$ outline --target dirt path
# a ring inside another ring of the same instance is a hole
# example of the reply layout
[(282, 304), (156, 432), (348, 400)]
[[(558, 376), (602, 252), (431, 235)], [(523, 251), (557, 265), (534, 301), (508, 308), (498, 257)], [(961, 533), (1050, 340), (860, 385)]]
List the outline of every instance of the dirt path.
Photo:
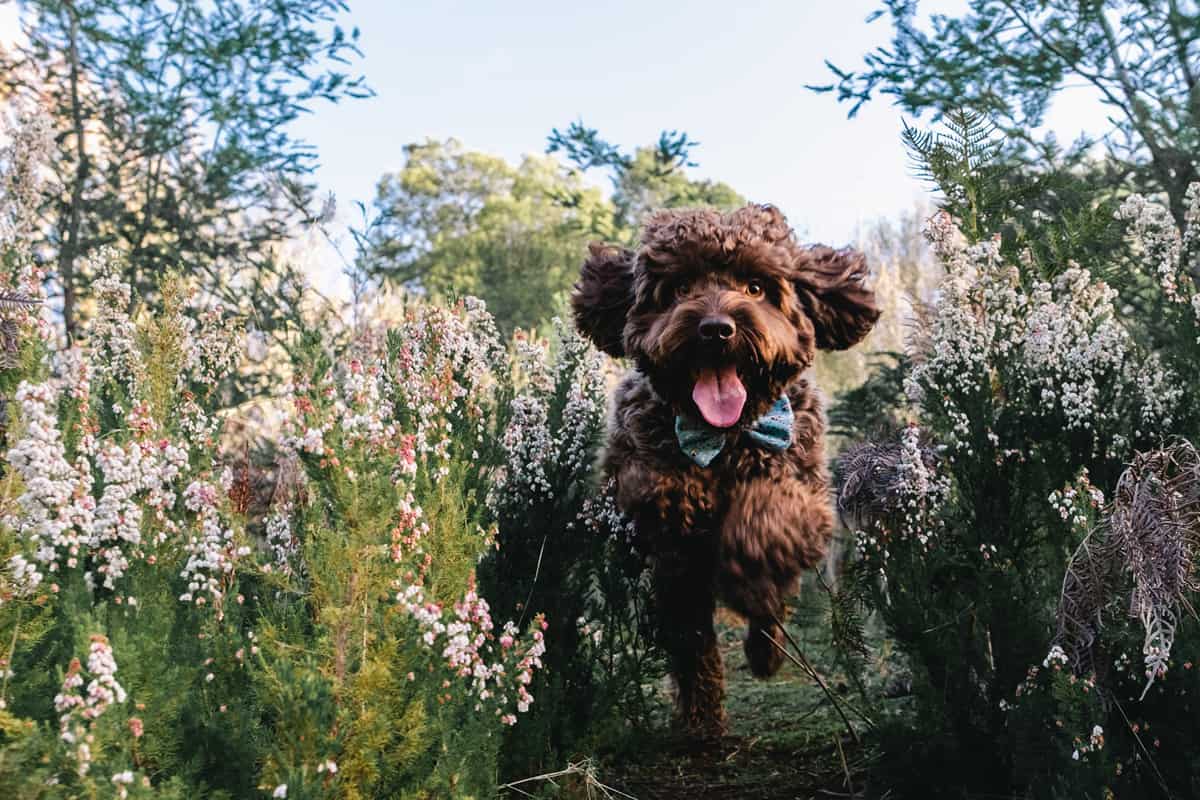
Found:
[[(699, 745), (667, 732), (645, 744), (634, 758), (609, 759), (599, 776), (605, 783), (639, 800), (759, 800), (864, 797), (862, 777), (857, 777), (852, 791), (845, 774), (861, 776), (864, 766), (864, 749), (851, 740), (842, 722), (817, 686), (790, 663), (774, 678), (766, 682), (754, 680), (746, 666), (741, 647), (742, 628), (722, 625), (720, 631), (727, 673), (730, 734), (719, 741)], [(844, 690), (833, 676), (833, 686)]]

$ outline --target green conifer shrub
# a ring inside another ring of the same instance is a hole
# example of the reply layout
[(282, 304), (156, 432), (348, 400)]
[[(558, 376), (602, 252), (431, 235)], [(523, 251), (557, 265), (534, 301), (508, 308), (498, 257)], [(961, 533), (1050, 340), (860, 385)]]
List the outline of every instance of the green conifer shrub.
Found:
[[(934, 301), (917, 313), (904, 372), (906, 426), (885, 438), (850, 448), (838, 463), (839, 504), (857, 539), (856, 581), (911, 665), (916, 718), (884, 732), (885, 759), (876, 779), (908, 796), (972, 796), (973, 791), (1035, 797), (1188, 795), (1200, 784), (1193, 717), (1195, 660), (1200, 639), (1190, 607), (1200, 519), (1195, 513), (1195, 459), (1184, 437), (1196, 439), (1193, 407), (1195, 356), (1200, 186), (1192, 188), (1186, 229), (1178, 230), (1166, 208), (1137, 196), (1125, 201), (1108, 224), (1130, 234), (1130, 249), (1092, 249), (1113, 234), (1082, 239), (1074, 261), (1056, 262), (1048, 243), (1060, 239), (1050, 218), (1026, 217), (1022, 225), (1003, 225), (1013, 213), (992, 168), (972, 159), (986, 156), (972, 119), (960, 118), (950, 148), (919, 136), (918, 158), (938, 157), (934, 179), (959, 183), (945, 191), (949, 208), (931, 219), (927, 233), (946, 274)], [(1125, 273), (1119, 292), (1105, 277)]]

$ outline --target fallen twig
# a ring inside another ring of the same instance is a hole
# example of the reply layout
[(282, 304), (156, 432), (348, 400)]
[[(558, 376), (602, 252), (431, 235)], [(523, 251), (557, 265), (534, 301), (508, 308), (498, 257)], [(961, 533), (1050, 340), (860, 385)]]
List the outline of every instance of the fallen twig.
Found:
[[(780, 627), (788, 641), (796, 651), (804, 663), (804, 668), (823, 689), (829, 694), (829, 691), (823, 682), (822, 678), (804, 655), (798, 644), (788, 631), (778, 619), (775, 619), (776, 624)], [(847, 703), (846, 706), (864, 721), (870, 728), (875, 729), (875, 724), (871, 718), (865, 713), (851, 704)], [(834, 697), (830, 694), (830, 699), (837, 703)]]
[(855, 794), (853, 782), (851, 775), (842, 745), (840, 737), (835, 735), (833, 737), (840, 760), (843, 767), (846, 783), (851, 800), (854, 800)]
[(841, 704), (820, 676), (807, 660), (797, 644), (778, 619), (774, 619), (776, 625), (780, 629), (796, 651), (796, 656), (791, 653), (771, 635), (765, 630), (761, 632), (775, 647), (815, 681), (829, 699), (856, 744), (861, 744), (861, 739), (843, 710)]
[(595, 797), (594, 790), (598, 790), (601, 796), (610, 800), (614, 798), (623, 798), (627, 800), (638, 800), (636, 798), (601, 782), (596, 776), (596, 771), (591, 759), (585, 759), (579, 762), (569, 763), (565, 769), (530, 777), (505, 784), (498, 787), (500, 791), (507, 790), (514, 791), (526, 797), (535, 797), (524, 789), (518, 788), (522, 784), (526, 784), (537, 781), (545, 781), (558, 788), (558, 784), (555, 779), (573, 776), (578, 776), (582, 777), (589, 798)]
[(1114, 696), (1113, 701), (1115, 706), (1120, 712), (1129, 730), (1133, 736), (1139, 747), (1145, 755), (1159, 782), (1161, 787), (1170, 796), (1169, 788), (1151, 753), (1145, 745), (1130, 719), (1119, 702)]

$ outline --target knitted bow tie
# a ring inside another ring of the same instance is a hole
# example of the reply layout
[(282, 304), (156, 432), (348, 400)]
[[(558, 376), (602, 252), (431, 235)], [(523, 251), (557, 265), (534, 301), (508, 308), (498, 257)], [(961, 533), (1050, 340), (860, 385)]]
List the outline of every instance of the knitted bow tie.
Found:
[[(677, 439), (683, 452), (701, 467), (707, 467), (725, 446), (727, 431), (713, 427), (688, 415), (677, 415), (675, 419), (675, 430)], [(767, 412), (760, 416), (746, 432), (753, 441), (769, 449), (780, 451), (787, 449), (792, 442), (793, 412), (787, 394), (778, 399)]]

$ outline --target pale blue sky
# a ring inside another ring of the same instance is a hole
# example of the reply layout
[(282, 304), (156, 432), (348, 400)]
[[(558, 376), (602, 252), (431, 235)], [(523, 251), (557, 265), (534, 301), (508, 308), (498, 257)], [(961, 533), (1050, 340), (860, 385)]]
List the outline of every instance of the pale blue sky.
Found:
[[(543, 151), (549, 129), (580, 119), (610, 140), (627, 147), (650, 142), (663, 127), (684, 130), (702, 143), (694, 155), (700, 176), (724, 180), (753, 201), (776, 203), (805, 237), (838, 245), (849, 241), (859, 223), (905, 210), (929, 190), (912, 177), (900, 140), (901, 114), (884, 100), (867, 104), (853, 121), (831, 96), (809, 93), (803, 84), (828, 82), (824, 58), (844, 67), (857, 67), (866, 51), (887, 41), (891, 29), (886, 18), (867, 25), (864, 19), (880, 0), (746, 0), (735, 5), (723, 0), (678, 3), (620, 0), (601, 4), (556, 2), (394, 2), (352, 0), (348, 19), (362, 30), (363, 70), (378, 95), (372, 99), (323, 107), (297, 125), (297, 131), (317, 146), (322, 160), (319, 182), (336, 193), (345, 219), (354, 200), (370, 201), (378, 175), (402, 166), (402, 144), (425, 138), (457, 137), (470, 147), (515, 160), (525, 153)], [(1067, 95), (1050, 117), (1067, 139), (1104, 118), (1088, 99)], [(955, 12), (965, 5), (962, 0), (924, 0), (921, 12)]]
[[(828, 82), (825, 58), (846, 68), (858, 68), (863, 54), (890, 39), (889, 20), (864, 21), (881, 0), (745, 0), (735, 5), (725, 0), (700, 0), (689, 3), (613, 0), (609, 3), (352, 0), (343, 24), (359, 26), (364, 57), (355, 64), (378, 94), (370, 99), (320, 105), (294, 125), (294, 132), (317, 147), (321, 162), (318, 183), (338, 195), (341, 223), (354, 221), (353, 201), (371, 201), (379, 175), (402, 167), (404, 143), (455, 136), (469, 147), (515, 160), (525, 153), (543, 153), (549, 129), (580, 119), (625, 148), (650, 143), (663, 128), (682, 129), (702, 144), (694, 151), (695, 175), (726, 181), (751, 200), (777, 204), (804, 237), (833, 244), (849, 243), (860, 223), (905, 211), (930, 190), (913, 177), (900, 141), (901, 114), (885, 100), (868, 103), (854, 120), (832, 97), (806, 91), (804, 84)], [(1063, 139), (1104, 128), (1104, 111), (1087, 92), (1075, 89), (1057, 97), (1048, 120)], [(306, 259), (319, 287), (332, 291), (341, 288), (340, 265), (330, 252)], [(921, 14), (958, 12), (965, 0), (922, 0)], [(0, 5), (0, 38), (7, 38), (16, 26), (12, 3)]]
[[(543, 151), (549, 129), (580, 119), (610, 140), (628, 147), (651, 142), (664, 127), (685, 130), (702, 144), (695, 150), (696, 174), (726, 181), (752, 200), (780, 205), (796, 228), (815, 239), (846, 243), (859, 222), (908, 208), (925, 189), (910, 176), (899, 138), (900, 115), (885, 102), (867, 105), (853, 121), (831, 96), (809, 93), (803, 84), (827, 82), (824, 58), (852, 67), (890, 32), (885, 19), (868, 25), (863, 21), (878, 0), (832, 2), (774, 1), (666, 3), (617, 1), (601, 4), (550, 2), (392, 2), (352, 0), (348, 19), (362, 29), (363, 69), (377, 97), (319, 109), (295, 128), (321, 153), (321, 186), (334, 191), (345, 214), (354, 200), (370, 200), (379, 174), (402, 166), (402, 144), (425, 138), (457, 137), (470, 147), (515, 160), (525, 153)], [(954, 9), (960, 0), (937, 0), (930, 8)]]

